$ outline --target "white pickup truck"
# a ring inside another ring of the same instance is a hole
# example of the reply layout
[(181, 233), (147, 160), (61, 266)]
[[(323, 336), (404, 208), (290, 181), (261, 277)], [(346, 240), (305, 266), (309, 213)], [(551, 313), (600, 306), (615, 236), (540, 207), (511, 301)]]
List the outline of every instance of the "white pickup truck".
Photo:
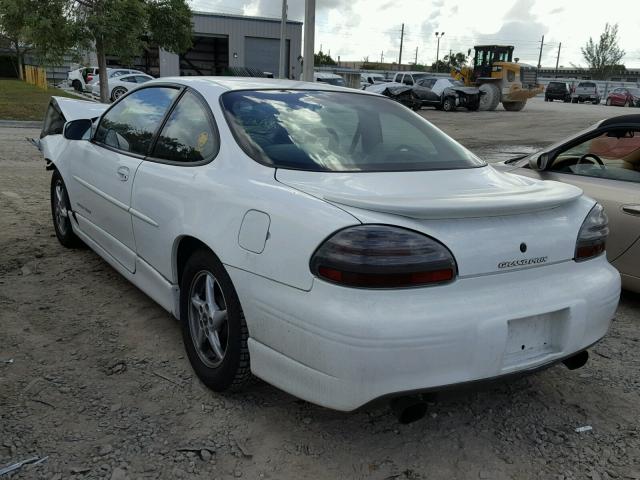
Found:
[(580, 103), (588, 101), (594, 104), (599, 104), (601, 99), (599, 91), (596, 83), (589, 81), (579, 82), (575, 89), (572, 93), (571, 98), (572, 103)]

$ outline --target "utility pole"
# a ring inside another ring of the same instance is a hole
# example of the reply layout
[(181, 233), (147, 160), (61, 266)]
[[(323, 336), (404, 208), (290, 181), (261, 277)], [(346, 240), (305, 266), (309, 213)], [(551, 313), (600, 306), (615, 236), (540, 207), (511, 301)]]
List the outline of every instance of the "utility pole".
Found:
[(558, 71), (559, 61), (561, 49), (561, 42), (560, 42), (558, 47), (558, 51), (555, 72), (557, 78), (558, 75)]
[(314, 45), (315, 23), (315, 0), (305, 0), (305, 10), (304, 33), (303, 68), (303, 80), (311, 82), (314, 80)]
[(451, 63), (452, 53), (452, 49), (450, 49), (450, 51), (448, 59), (449, 59), (448, 64), (449, 70), (451, 70)]
[(435, 36), (437, 37), (437, 47), (436, 66), (436, 72), (439, 72), (439, 47), (440, 39), (443, 35), (444, 37), (445, 32), (435, 32)]
[(415, 60), (414, 65), (417, 65), (418, 63), (418, 47), (416, 47), (415, 56)]
[(404, 23), (402, 24), (401, 33), (401, 38), (399, 56), (398, 65), (401, 66), (402, 62), (401, 63), (402, 57), (403, 42), (404, 30)]
[(543, 50), (544, 42), (544, 35), (542, 35), (541, 44), (540, 48), (538, 66), (537, 64), (538, 71), (540, 70), (541, 66), (541, 58)]
[(280, 40), (279, 63), (279, 67), (278, 78), (282, 79), (288, 77), (288, 72), (285, 72), (286, 42), (286, 34), (287, 12), (287, 0), (282, 0), (282, 15), (281, 19)]
[(380, 63), (384, 63), (384, 51), (385, 50), (381, 51)]

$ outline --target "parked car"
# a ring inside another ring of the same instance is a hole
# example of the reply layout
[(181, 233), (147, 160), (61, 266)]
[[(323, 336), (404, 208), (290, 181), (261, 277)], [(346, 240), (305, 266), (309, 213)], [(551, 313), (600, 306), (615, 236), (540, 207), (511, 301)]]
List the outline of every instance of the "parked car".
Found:
[(387, 81), (384, 75), (379, 73), (373, 73), (367, 72), (369, 73), (361, 73), (361, 87), (369, 86), (370, 85), (382, 83), (386, 83)]
[[(145, 74), (136, 74), (134, 75), (122, 75), (109, 78), (108, 83), (109, 93), (108, 91), (109, 98), (113, 101), (117, 100), (118, 98), (137, 86), (139, 84), (145, 83), (155, 78)], [(92, 94), (98, 96), (100, 95), (100, 82), (98, 81), (89, 85)]]
[(599, 91), (596, 82), (585, 81), (578, 84), (572, 93), (571, 97), (572, 103), (592, 102), (594, 104), (599, 104), (601, 99)]
[(426, 72), (397, 72), (393, 78), (393, 82), (408, 85), (414, 85), (418, 79), (428, 77), (431, 75)]
[(625, 115), (604, 120), (577, 134), (526, 157), (513, 159), (497, 165), (501, 169), (538, 179), (553, 180), (577, 186), (604, 206), (610, 222), (611, 234), (607, 244), (607, 253), (609, 260), (621, 273), (623, 287), (640, 293), (640, 115)]
[[(139, 70), (134, 69), (118, 68), (107, 68), (107, 78), (109, 79), (125, 75), (137, 74), (141, 74), (146, 75), (145, 73)], [(92, 76), (91, 80), (87, 82), (88, 88), (91, 91), (91, 86), (99, 81), (99, 74), (97, 73), (96, 75)]]
[(337, 86), (345, 86), (345, 82), (342, 76), (336, 74), (323, 72), (314, 72), (314, 81), (317, 82), (324, 83)]
[(40, 142), (51, 171), (51, 207), (55, 234), (63, 246), (73, 247), (82, 242), (181, 321), (184, 344), (196, 375), (216, 392), (239, 386), (253, 374), (296, 396), (329, 408), (350, 411), (377, 398), (534, 371), (562, 361), (571, 369), (587, 362), (587, 349), (605, 335), (618, 305), (620, 276), (603, 255), (608, 229), (602, 207), (573, 186), (499, 173), (420, 116), (380, 95), (324, 84), (251, 78), (180, 77), (150, 81), (117, 100), (94, 122), (93, 113), (65, 124), (63, 134), (46, 135)]
[(453, 111), (460, 106), (472, 111), (478, 110), (480, 102), (481, 91), (475, 87), (467, 87), (461, 82), (450, 78), (422, 76), (417, 78), (415, 84), (407, 84), (394, 82), (377, 84), (366, 87), (367, 91), (387, 96), (412, 109), (417, 110), (424, 106), (432, 106), (443, 111)]
[(68, 72), (67, 77), (67, 81), (68, 85), (76, 90), (81, 92), (85, 90), (87, 85), (93, 78), (98, 76), (99, 72), (99, 67), (82, 67)]
[(563, 100), (566, 104), (571, 101), (572, 85), (568, 82), (551, 81), (553, 82), (549, 82), (545, 91), (545, 101)]
[(422, 77), (417, 80), (413, 87), (416, 94), (422, 102), (422, 106), (432, 106), (438, 109), (446, 111), (453, 111), (458, 107), (463, 107), (471, 111), (475, 111), (479, 109), (481, 93), (478, 87), (467, 87), (461, 82), (451, 78), (433, 77)]
[(612, 106), (636, 107), (640, 107), (640, 89), (636, 88), (629, 88), (621, 87), (613, 90), (607, 95), (606, 105)]

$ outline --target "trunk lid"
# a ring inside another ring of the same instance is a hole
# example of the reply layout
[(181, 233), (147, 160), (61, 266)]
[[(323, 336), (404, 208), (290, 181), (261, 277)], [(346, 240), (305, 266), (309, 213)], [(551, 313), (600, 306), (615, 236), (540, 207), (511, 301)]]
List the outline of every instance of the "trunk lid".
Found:
[(396, 225), (422, 232), (440, 241), (452, 251), (457, 262), (460, 277), (480, 275), (525, 268), (533, 268), (573, 259), (578, 231), (593, 202), (582, 197), (582, 191), (576, 187), (556, 182), (545, 182), (496, 171), (493, 167), (487, 167), (458, 170), (415, 172), (335, 173), (311, 172), (277, 169), (276, 179), (286, 185), (325, 200), (349, 212), (364, 223), (383, 223)]

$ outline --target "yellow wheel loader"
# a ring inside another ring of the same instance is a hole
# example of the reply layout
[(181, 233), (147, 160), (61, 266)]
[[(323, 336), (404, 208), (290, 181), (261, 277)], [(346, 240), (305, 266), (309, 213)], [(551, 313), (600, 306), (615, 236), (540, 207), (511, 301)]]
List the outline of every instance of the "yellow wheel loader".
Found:
[(452, 77), (463, 82), (468, 86), (478, 86), (481, 92), (480, 110), (495, 110), (501, 101), (506, 111), (519, 111), (523, 109), (527, 100), (544, 91), (543, 87), (537, 83), (537, 69), (529, 65), (518, 63), (518, 58), (513, 61), (513, 46), (486, 45), (474, 47), (475, 53), (472, 66), (453, 69), (451, 73)]

